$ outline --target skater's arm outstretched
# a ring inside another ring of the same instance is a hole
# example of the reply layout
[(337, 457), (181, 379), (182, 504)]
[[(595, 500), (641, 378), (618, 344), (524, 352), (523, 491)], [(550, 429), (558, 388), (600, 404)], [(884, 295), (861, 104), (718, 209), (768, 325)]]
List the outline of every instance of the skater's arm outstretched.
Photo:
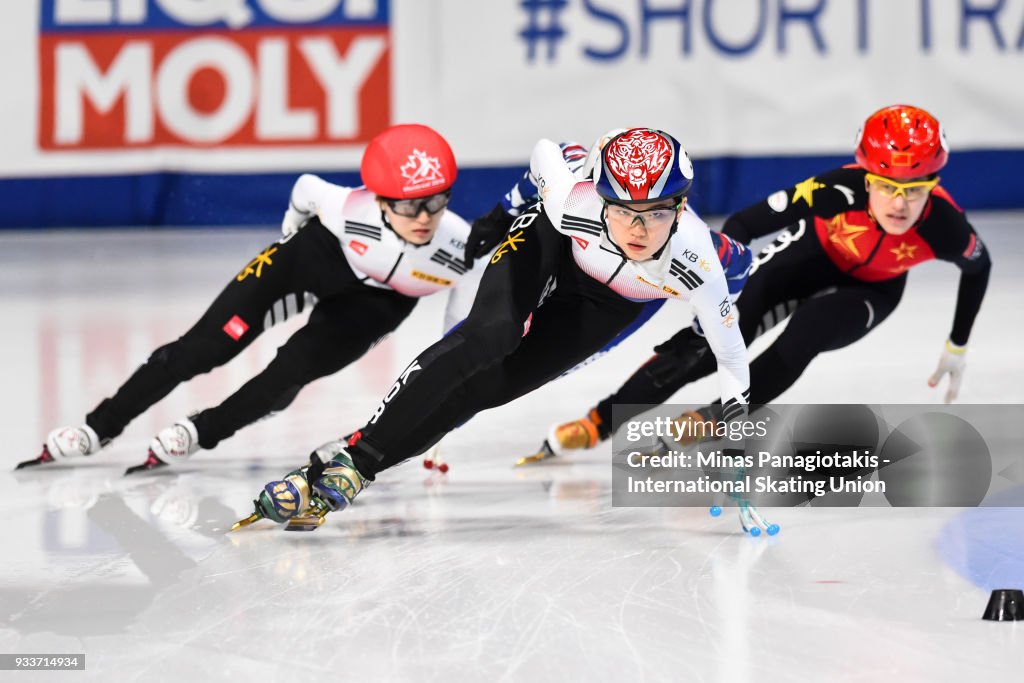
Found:
[(718, 370), (718, 377), (723, 408), (723, 418), (728, 421), (742, 417), (745, 413), (749, 395), (749, 368), (745, 343), (739, 328), (737, 312), (730, 299), (726, 278), (723, 277), (707, 283), (697, 290), (691, 302), (709, 345), (716, 358)]
[(950, 379), (944, 399), (948, 404), (957, 398), (964, 373), (968, 340), (985, 295), (992, 266), (989, 250), (967, 220), (965, 215), (943, 188), (937, 187), (933, 192), (931, 209), (922, 223), (921, 234), (931, 246), (937, 258), (951, 262), (961, 270), (952, 326), (935, 371), (928, 379), (929, 386), (935, 388), (946, 374)]

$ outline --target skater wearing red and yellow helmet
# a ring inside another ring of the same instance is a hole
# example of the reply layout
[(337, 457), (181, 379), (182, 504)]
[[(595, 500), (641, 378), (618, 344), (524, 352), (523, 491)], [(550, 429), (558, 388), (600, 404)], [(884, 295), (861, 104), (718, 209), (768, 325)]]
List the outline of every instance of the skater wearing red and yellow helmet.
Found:
[[(949, 374), (946, 402), (955, 400), (962, 380), (969, 336), (986, 291), (991, 265), (988, 251), (951, 195), (940, 184), (939, 173), (948, 161), (948, 149), (940, 122), (927, 111), (907, 104), (882, 108), (869, 117), (858, 134), (854, 154), (857, 163), (810, 177), (728, 217), (722, 232), (743, 243), (783, 230), (756, 258), (749, 280), (737, 303), (740, 329), (747, 344), (788, 317), (787, 329), (751, 364), (751, 404), (769, 403), (792, 385), (819, 353), (841, 349), (866, 336), (891, 314), (901, 300), (909, 269), (936, 258), (958, 266), (960, 279), (949, 337), (944, 344), (936, 371), (927, 381), (934, 387)], [(592, 447), (612, 434), (619, 425), (612, 422), (612, 404), (622, 407), (664, 403), (683, 387), (715, 370), (704, 339), (689, 327), (654, 349), (656, 353), (613, 394), (598, 403), (585, 418), (555, 426), (546, 445), (555, 452)], [(710, 406), (678, 419), (692, 422), (718, 419), (719, 408)], [(616, 421), (630, 419), (627, 409), (616, 411)], [(843, 396), (832, 394), (827, 400), (841, 400)]]

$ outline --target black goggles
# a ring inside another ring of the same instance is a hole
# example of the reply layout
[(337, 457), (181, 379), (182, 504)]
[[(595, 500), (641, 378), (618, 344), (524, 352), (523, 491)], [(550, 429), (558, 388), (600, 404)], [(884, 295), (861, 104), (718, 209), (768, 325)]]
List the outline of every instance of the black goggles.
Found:
[(415, 218), (424, 210), (430, 215), (438, 213), (448, 205), (452, 191), (448, 190), (443, 192), (416, 199), (392, 199), (384, 198), (385, 202), (396, 215), (411, 218)]

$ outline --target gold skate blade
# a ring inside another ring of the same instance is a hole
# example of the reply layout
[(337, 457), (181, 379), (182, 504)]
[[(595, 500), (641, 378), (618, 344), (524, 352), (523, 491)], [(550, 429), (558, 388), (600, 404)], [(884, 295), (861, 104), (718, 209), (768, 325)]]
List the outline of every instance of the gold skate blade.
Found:
[(544, 439), (544, 443), (541, 444), (541, 450), (531, 456), (526, 456), (515, 461), (515, 467), (521, 467), (524, 465), (530, 465), (541, 462), (543, 460), (552, 460), (556, 455), (547, 439)]
[(312, 531), (316, 529), (324, 523), (325, 517), (314, 514), (294, 517), (290, 520), (285, 527), (285, 531)]
[(229, 531), (229, 533), (247, 526), (264, 518), (259, 512), (255, 512), (234, 524)]
[(542, 451), (532, 455), (519, 458), (515, 464), (516, 468), (530, 464), (539, 462), (550, 457), (548, 454)]
[(519, 467), (539, 462), (556, 457), (556, 455), (550, 446), (547, 440), (545, 440), (539, 452), (532, 455), (522, 457), (517, 460), (514, 467)]

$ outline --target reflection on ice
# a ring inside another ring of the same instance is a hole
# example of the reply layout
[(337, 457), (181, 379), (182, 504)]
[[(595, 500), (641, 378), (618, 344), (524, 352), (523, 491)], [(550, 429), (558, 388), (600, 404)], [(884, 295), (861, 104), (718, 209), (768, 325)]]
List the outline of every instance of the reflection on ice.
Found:
[[(703, 508), (611, 508), (611, 448), (606, 446), (533, 468), (512, 468), (516, 458), (537, 448), (552, 421), (581, 414), (630, 373), (651, 347), (688, 322), (688, 313), (668, 306), (642, 331), (600, 362), (508, 406), (485, 412), (443, 441), (449, 474), (428, 473), (416, 461), (387, 473), (354, 506), (311, 534), (288, 534), (266, 522), (226, 536), (265, 481), (304, 461), (310, 449), (365, 420), (400, 368), (434, 336), (441, 302), (423, 302), (399, 332), (351, 368), (307, 387), (288, 411), (242, 431), (212, 452), (202, 452), (178, 471), (123, 477), (124, 468), (142, 461), (150, 437), (173, 421), (227, 395), (268, 362), (291, 328), (275, 329), (235, 361), (180, 388), (129, 426), (110, 448), (88, 460), (17, 473), (1, 467), (0, 653), (85, 652), (89, 660), (84, 680), (166, 680), (325, 675), (352, 670), (365, 680), (512, 679), (774, 680), (791, 671), (828, 680), (1008, 680), (1024, 665), (1020, 627), (979, 621), (991, 587), (1024, 587), (1020, 509), (777, 508), (767, 514), (786, 528), (779, 538), (745, 538), (731, 513), (712, 519)], [(6, 353), (0, 357), (8, 465), (35, 455), (48, 429), (80, 419), (154, 348), (184, 330), (237, 268), (238, 255), (262, 246), (272, 231), (0, 235), (0, 302)], [(941, 400), (925, 384), (952, 320), (953, 270), (931, 263), (913, 272), (901, 308), (874, 333), (841, 353), (823, 355), (781, 400), (788, 402), (930, 403)], [(975, 327), (962, 397), (965, 402), (1024, 403), (1024, 390), (1014, 369), (1024, 367), (1024, 350), (1006, 341), (1024, 333), (1019, 297), (1024, 241), (1016, 216), (973, 217), (997, 258), (988, 299)], [(714, 380), (696, 384), (675, 400), (697, 404), (715, 396)], [(1011, 468), (994, 494), (1018, 495)]]

